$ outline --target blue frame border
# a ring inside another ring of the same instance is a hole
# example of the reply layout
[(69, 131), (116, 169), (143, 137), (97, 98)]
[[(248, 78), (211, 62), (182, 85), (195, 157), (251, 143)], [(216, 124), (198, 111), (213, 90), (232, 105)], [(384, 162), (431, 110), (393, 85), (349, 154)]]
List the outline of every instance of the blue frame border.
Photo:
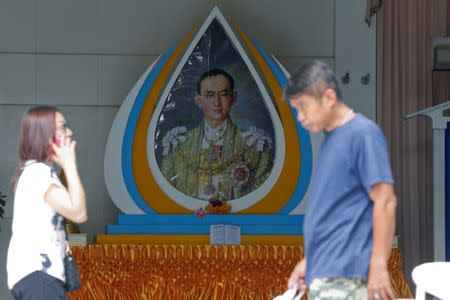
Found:
[[(107, 234), (209, 234), (209, 225), (216, 224), (225, 224), (241, 226), (241, 234), (252, 235), (303, 235), (303, 221), (304, 215), (288, 215), (288, 213), (297, 207), (305, 196), (310, 181), (312, 170), (312, 149), (309, 133), (295, 120), (295, 111), (291, 108), (292, 113), (296, 124), (298, 137), (301, 144), (301, 170), (294, 193), (284, 207), (272, 215), (208, 215), (203, 220), (194, 214), (178, 215), (159, 215), (149, 207), (140, 194), (136, 185), (132, 169), (132, 148), (137, 122), (148, 93), (161, 71), (177, 47), (173, 47), (159, 59), (145, 80), (137, 95), (126, 124), (123, 141), (121, 162), (122, 166), (122, 173), (126, 187), (133, 201), (144, 211), (145, 215), (119, 215), (117, 225), (107, 225)], [(264, 51), (261, 47), (255, 46), (273, 73), (276, 79), (282, 88), (286, 85), (287, 80), (279, 67)]]
[(139, 192), (135, 182), (132, 167), (132, 149), (136, 128), (140, 113), (145, 102), (148, 93), (165, 64), (176, 48), (177, 47), (172, 47), (166, 54), (159, 59), (140, 89), (136, 98), (129, 116), (124, 134), (122, 149), (122, 156), (121, 160), (122, 166), (122, 173), (126, 187), (133, 201), (146, 213), (151, 214), (156, 214), (146, 203)]

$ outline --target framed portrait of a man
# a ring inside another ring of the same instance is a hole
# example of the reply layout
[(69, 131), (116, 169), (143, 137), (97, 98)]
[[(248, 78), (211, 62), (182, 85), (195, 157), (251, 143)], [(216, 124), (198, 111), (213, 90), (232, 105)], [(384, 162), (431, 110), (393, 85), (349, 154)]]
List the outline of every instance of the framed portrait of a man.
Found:
[(185, 64), (166, 99), (157, 121), (154, 140), (156, 161), (159, 169), (168, 184), (183, 194), (199, 200), (207, 201), (213, 198), (232, 200), (243, 197), (259, 188), (269, 176), (274, 165), (275, 147), (275, 126), (259, 88), (245, 63), (234, 47), (222, 27), (217, 21), (213, 21), (200, 40)]

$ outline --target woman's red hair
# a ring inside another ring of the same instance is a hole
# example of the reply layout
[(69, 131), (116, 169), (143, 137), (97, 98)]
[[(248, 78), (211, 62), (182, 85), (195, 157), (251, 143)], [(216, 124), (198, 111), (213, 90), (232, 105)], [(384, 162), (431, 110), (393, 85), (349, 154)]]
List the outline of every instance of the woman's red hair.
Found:
[(56, 129), (55, 124), (55, 116), (58, 109), (53, 106), (37, 106), (27, 111), (22, 119), (19, 138), (19, 149), (18, 147), (19, 162), (12, 180), (12, 185), (15, 187), (20, 172), (27, 160), (34, 160), (49, 163), (51, 160), (51, 151), (48, 144), (54, 139)]

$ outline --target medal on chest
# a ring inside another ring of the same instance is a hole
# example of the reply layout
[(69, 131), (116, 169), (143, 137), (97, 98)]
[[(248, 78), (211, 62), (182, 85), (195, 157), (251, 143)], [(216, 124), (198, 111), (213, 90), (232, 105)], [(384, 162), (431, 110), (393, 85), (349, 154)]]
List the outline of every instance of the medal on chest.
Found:
[(206, 159), (208, 163), (213, 163), (217, 161), (217, 160), (221, 158), (222, 150), (222, 146), (220, 145), (210, 145), (208, 149), (208, 152), (210, 153), (207, 154)]
[(214, 185), (210, 182), (206, 184), (203, 188), (203, 193), (208, 196), (212, 195), (216, 193), (216, 189)]

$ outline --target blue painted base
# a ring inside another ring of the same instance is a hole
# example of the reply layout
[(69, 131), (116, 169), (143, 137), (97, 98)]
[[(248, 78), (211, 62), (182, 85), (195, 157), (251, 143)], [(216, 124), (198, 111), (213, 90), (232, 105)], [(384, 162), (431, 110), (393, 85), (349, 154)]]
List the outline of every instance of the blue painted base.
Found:
[(118, 216), (118, 225), (108, 225), (106, 234), (209, 234), (210, 230), (210, 225), (217, 224), (224, 224), (238, 226), (241, 228), (241, 235), (303, 235), (303, 215), (207, 215), (203, 220), (195, 215), (125, 215), (123, 214)]

